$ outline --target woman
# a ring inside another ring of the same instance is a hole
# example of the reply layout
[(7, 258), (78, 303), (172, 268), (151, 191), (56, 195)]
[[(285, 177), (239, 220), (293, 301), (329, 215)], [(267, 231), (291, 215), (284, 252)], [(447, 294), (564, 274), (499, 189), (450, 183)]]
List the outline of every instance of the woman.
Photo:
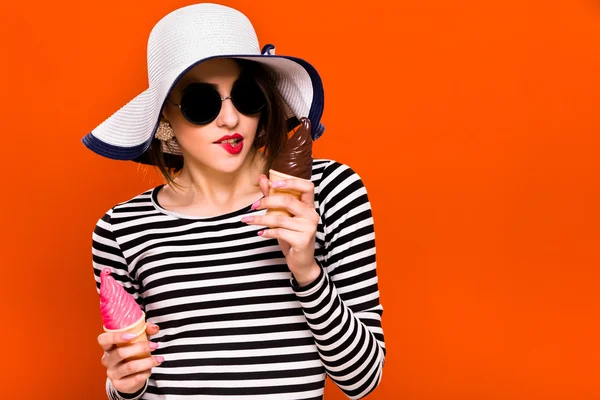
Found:
[[(102, 269), (109, 267), (113, 276), (134, 297), (146, 315), (149, 341), (130, 343), (131, 334), (102, 333), (97, 339), (104, 352), (102, 363), (107, 369), (107, 395), (113, 399), (239, 398), (264, 399), (322, 399), (326, 373), (351, 398), (362, 398), (380, 383), (385, 353), (375, 262), (374, 232), (370, 206), (362, 180), (349, 167), (331, 160), (313, 160), (311, 180), (269, 181), (265, 175), (284, 147), (290, 127), (308, 120), (313, 140), (319, 138), (324, 128), (319, 122), (324, 104), (321, 82), (316, 70), (302, 59), (275, 56), (271, 45), (260, 51), (253, 27), (241, 12), (216, 4), (196, 4), (171, 12), (154, 27), (148, 42), (148, 68), (150, 87), (87, 135), (82, 142), (101, 156), (157, 165), (168, 182), (111, 208), (97, 223), (93, 237), (93, 264), (98, 289)], [(301, 198), (269, 195), (272, 187), (301, 191)], [(266, 209), (287, 209), (291, 217), (267, 216)], [(136, 360), (130, 357), (149, 352), (153, 355)]]

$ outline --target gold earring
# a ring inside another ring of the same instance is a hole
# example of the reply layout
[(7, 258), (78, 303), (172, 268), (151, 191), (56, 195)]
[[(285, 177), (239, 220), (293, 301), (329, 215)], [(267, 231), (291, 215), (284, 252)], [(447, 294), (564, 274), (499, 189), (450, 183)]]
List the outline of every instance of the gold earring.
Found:
[(158, 128), (156, 132), (155, 137), (161, 141), (165, 142), (170, 140), (174, 138), (174, 131), (169, 122), (165, 121), (160, 121), (159, 124)]

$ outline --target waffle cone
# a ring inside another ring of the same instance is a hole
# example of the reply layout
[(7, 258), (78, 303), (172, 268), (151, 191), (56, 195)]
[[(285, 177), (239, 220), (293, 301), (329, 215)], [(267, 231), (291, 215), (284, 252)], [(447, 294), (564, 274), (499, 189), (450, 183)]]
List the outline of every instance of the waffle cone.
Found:
[[(108, 329), (105, 327), (103, 327), (104, 331), (110, 333), (131, 333), (136, 334), (136, 337), (126, 343), (121, 344), (117, 344), (117, 347), (121, 347), (129, 345), (137, 342), (144, 341), (148, 340), (146, 333), (146, 328), (145, 313), (142, 313), (140, 319), (130, 326), (119, 329)], [(130, 358), (128, 360), (145, 358), (150, 356), (150, 353), (140, 353), (140, 354)]]
[[(287, 189), (283, 188), (270, 188), (269, 195), (288, 195), (293, 197), (299, 200), (301, 196), (301, 192), (294, 190)], [(282, 180), (292, 179), (301, 180), (306, 180), (304, 179), (282, 173), (271, 169), (269, 172), (269, 180), (272, 182)], [(286, 209), (267, 209), (266, 215), (271, 215), (292, 216)]]

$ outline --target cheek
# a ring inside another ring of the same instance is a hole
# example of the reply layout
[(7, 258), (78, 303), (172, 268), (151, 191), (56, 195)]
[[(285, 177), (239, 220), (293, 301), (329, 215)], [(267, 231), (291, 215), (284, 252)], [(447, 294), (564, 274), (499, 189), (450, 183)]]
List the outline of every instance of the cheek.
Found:
[(209, 133), (205, 131), (205, 127), (199, 127), (191, 125), (186, 121), (182, 121), (179, 123), (172, 123), (178, 143), (184, 149), (188, 151), (194, 150), (196, 151), (205, 148), (209, 145), (208, 138), (210, 137)]
[(256, 136), (260, 118), (259, 116), (243, 116), (242, 120), (244, 127), (244, 133), (247, 138), (253, 140)]

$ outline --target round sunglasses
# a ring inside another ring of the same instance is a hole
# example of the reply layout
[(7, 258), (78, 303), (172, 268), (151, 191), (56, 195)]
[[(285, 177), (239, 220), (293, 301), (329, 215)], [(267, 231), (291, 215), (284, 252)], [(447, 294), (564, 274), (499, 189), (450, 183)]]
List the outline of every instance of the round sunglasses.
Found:
[(266, 106), (266, 99), (259, 86), (253, 79), (241, 78), (235, 82), (232, 88), (230, 96), (222, 98), (219, 93), (213, 85), (206, 83), (191, 83), (184, 90), (179, 104), (174, 103), (167, 99), (167, 102), (179, 108), (186, 120), (195, 125), (203, 125), (208, 124), (214, 120), (219, 115), (223, 101), (230, 99), (237, 110), (241, 113), (247, 115), (252, 115), (261, 111)]

